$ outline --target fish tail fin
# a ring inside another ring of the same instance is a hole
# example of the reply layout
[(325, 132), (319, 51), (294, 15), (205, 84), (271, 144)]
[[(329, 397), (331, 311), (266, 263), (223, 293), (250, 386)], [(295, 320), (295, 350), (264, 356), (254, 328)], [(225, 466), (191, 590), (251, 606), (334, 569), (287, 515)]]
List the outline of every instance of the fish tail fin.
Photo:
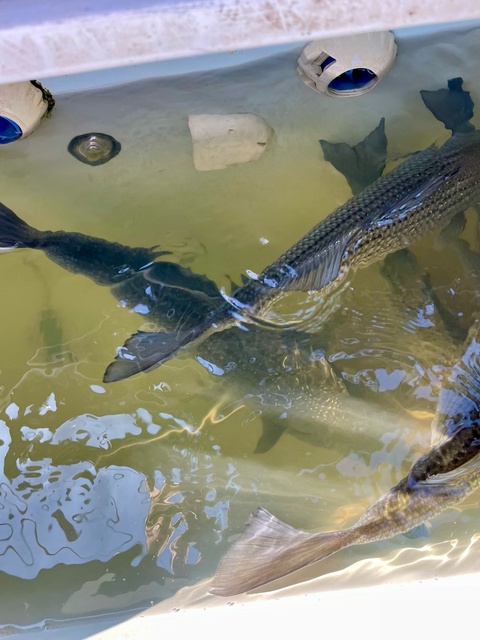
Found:
[(469, 122), (473, 116), (474, 112), (474, 104), (469, 92), (463, 90), (462, 85), (464, 80), (460, 77), (448, 80), (448, 89), (443, 88), (435, 91), (430, 91), (424, 90), (420, 91), (421, 96), (424, 103), (434, 116), (438, 120), (443, 123), (446, 129), (450, 130), (453, 134), (473, 130), (474, 126)]
[(246, 592), (289, 574), (301, 568), (323, 559), (351, 543), (351, 536), (349, 530), (335, 532), (311, 534), (294, 528), (278, 519), (263, 508), (258, 508), (251, 516), (241, 537), (235, 541), (221, 562), (212, 582), (211, 593), (222, 596), (230, 596)]
[(385, 168), (387, 152), (387, 140), (385, 132), (385, 118), (382, 118), (378, 126), (359, 143), (353, 146), (343, 143), (331, 143), (325, 140), (319, 140), (326, 161), (330, 162), (346, 179), (354, 195), (359, 193), (381, 176)]
[(143, 371), (150, 371), (170, 359), (182, 348), (201, 337), (205, 337), (213, 331), (210, 324), (203, 323), (187, 330), (182, 330), (170, 332), (148, 332), (140, 331), (132, 335), (118, 351), (116, 358), (107, 368), (104, 375), (103, 381), (109, 383), (127, 378)]
[(0, 248), (33, 247), (37, 245), (40, 239), (41, 232), (29, 225), (20, 218), (11, 210), (0, 202)]

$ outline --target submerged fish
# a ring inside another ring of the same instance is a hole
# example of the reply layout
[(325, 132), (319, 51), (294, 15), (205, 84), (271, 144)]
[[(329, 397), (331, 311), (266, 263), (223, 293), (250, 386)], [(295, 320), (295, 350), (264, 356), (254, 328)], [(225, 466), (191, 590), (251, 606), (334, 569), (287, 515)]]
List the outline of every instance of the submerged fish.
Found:
[(382, 540), (411, 530), (447, 508), (458, 504), (480, 486), (480, 415), (479, 411), (480, 393), (480, 322), (476, 320), (468, 336), (464, 355), (452, 369), (449, 379), (441, 390), (437, 413), (433, 423), (432, 449), (413, 465), (408, 475), (373, 504), (352, 527), (344, 530), (322, 533), (310, 533), (298, 530), (279, 520), (263, 508), (257, 509), (251, 516), (241, 537), (235, 541), (221, 562), (213, 581), (210, 592), (223, 596), (229, 596), (251, 590), (289, 574), (296, 570), (319, 561), (348, 546)]
[[(285, 432), (309, 443), (342, 451), (377, 451), (386, 431), (399, 430), (401, 434), (418, 432), (418, 423), (406, 415), (392, 397), (386, 396), (388, 408), (379, 406), (379, 393), (375, 394), (375, 403), (353, 395), (352, 385), (346, 386), (344, 370), (333, 369), (323, 350), (322, 335), (329, 335), (329, 347), (338, 330), (342, 333), (344, 323), (334, 316), (321, 333), (287, 332), (269, 331), (255, 326), (247, 333), (232, 329), (215, 334), (192, 350), (192, 355), (200, 354), (219, 370), (225, 371), (232, 361), (243, 367), (249, 391), (245, 404), (259, 412), (263, 432), (254, 451), (261, 454), (271, 449)], [(456, 317), (446, 309), (436, 294), (428, 275), (411, 251), (404, 249), (388, 255), (381, 266), (381, 273), (388, 285), (389, 293), (382, 304), (376, 291), (372, 303), (372, 312), (380, 305), (388, 318), (395, 326), (395, 339), (403, 346), (406, 339), (421, 368), (439, 363), (452, 365), (459, 357), (466, 334)], [(379, 176), (386, 153), (387, 142), (382, 123), (362, 141), (353, 147), (343, 143), (325, 144), (330, 151), (329, 160), (347, 179), (353, 190), (361, 184), (363, 188)], [(237, 392), (242, 372), (238, 368), (234, 374)], [(393, 357), (394, 347), (390, 342), (386, 363)], [(257, 367), (249, 366), (250, 357), (258, 361)], [(267, 371), (275, 361), (277, 365), (275, 372)], [(357, 339), (362, 328), (357, 326), (354, 333)], [(428, 313), (428, 321), (423, 320), (423, 312)], [(398, 332), (401, 326), (409, 333)], [(381, 340), (388, 339), (388, 330)], [(362, 307), (366, 299), (362, 293)]]
[[(316, 446), (331, 447), (333, 441), (336, 448), (346, 453), (361, 447), (362, 451), (376, 451), (387, 424), (408, 433), (417, 427), (416, 421), (400, 410), (377, 407), (363, 399), (351, 397), (341, 379), (332, 368), (326, 357), (323, 335), (268, 330), (261, 327), (253, 327), (248, 333), (234, 330), (218, 333), (196, 347), (194, 355), (200, 364), (224, 380), (229, 394), (236, 406), (244, 406), (255, 413), (263, 429), (255, 451), (262, 454), (272, 448), (285, 431)], [(169, 330), (191, 326), (223, 300), (215, 284), (206, 278), (174, 263), (164, 261), (154, 262), (156, 255), (163, 253), (148, 249), (131, 247), (82, 234), (60, 231), (38, 231), (19, 218), (13, 211), (0, 204), (0, 246), (27, 247), (41, 250), (52, 260), (69, 271), (87, 276), (100, 285), (109, 286), (113, 294), (126, 306)], [(212, 392), (219, 396), (216, 384)]]
[[(354, 397), (342, 379), (341, 373), (334, 369), (322, 349), (316, 349), (316, 338), (305, 334), (289, 333), (285, 335), (257, 329), (252, 335), (237, 331), (238, 341), (226, 332), (217, 334), (193, 351), (198, 361), (202, 357), (224, 373), (229, 394), (234, 394), (234, 407), (244, 406), (260, 422), (262, 430), (255, 449), (255, 453), (264, 453), (270, 450), (285, 432), (312, 445), (336, 450), (347, 455), (353, 451), (369, 453), (383, 448), (385, 432), (397, 432), (399, 440), (418, 431), (419, 422), (398, 405), (391, 406), (376, 402), (377, 398)], [(235, 362), (235, 369), (226, 372), (229, 363)], [(218, 397), (218, 387), (211, 389)], [(254, 357), (259, 363), (250, 363)]]
[(119, 349), (116, 360), (110, 364), (103, 379), (107, 382), (123, 379), (142, 371), (151, 370), (169, 359), (182, 348), (206, 338), (214, 333), (249, 322), (264, 323), (269, 308), (288, 291), (332, 290), (339, 287), (350, 270), (365, 267), (393, 252), (406, 247), (433, 229), (444, 226), (458, 213), (478, 202), (480, 195), (480, 133), (474, 130), (455, 134), (439, 148), (431, 147), (413, 155), (386, 175), (381, 177), (328, 216), (259, 275), (248, 281), (195, 325), (172, 332), (137, 332)]
[[(312, 444), (331, 448), (333, 441), (336, 448), (346, 452), (359, 447), (364, 451), (377, 450), (386, 426), (408, 432), (416, 428), (416, 422), (397, 407), (389, 408), (375, 407), (364, 399), (350, 396), (340, 376), (335, 374), (326, 358), (323, 334), (272, 331), (253, 325), (248, 332), (233, 330), (215, 333), (209, 340), (199, 343), (192, 352), (198, 362), (227, 382), (229, 391), (234, 391), (235, 407), (244, 406), (255, 412), (263, 430), (255, 451), (265, 452), (275, 445), (285, 431)], [(215, 283), (175, 263), (155, 259), (169, 252), (126, 246), (82, 234), (60, 231), (38, 231), (22, 220), (4, 205), (0, 205), (0, 247), (28, 247), (42, 251), (53, 261), (72, 272), (87, 276), (99, 284), (109, 286), (122, 305), (157, 323), (167, 331), (189, 330), (224, 301)], [(382, 124), (355, 147), (333, 145), (336, 167), (348, 177), (353, 172), (356, 181), (364, 185), (378, 177), (384, 165), (378, 160), (386, 158), (386, 140)], [(408, 299), (412, 302), (410, 282), (418, 277), (419, 268), (410, 256), (411, 267), (406, 269), (406, 258), (397, 253), (391, 255), (386, 278), (398, 299), (397, 289), (408, 287)], [(432, 302), (434, 293), (426, 282), (417, 305), (424, 306)], [(358, 155), (363, 161), (359, 164), (355, 159)], [(339, 320), (332, 320), (337, 328)]]
[[(316, 446), (333, 447), (345, 453), (359, 449), (370, 452), (378, 450), (386, 426), (402, 433), (410, 433), (418, 427), (417, 421), (398, 406), (390, 407), (375, 406), (363, 398), (351, 397), (339, 373), (333, 369), (326, 356), (324, 333), (316, 333), (271, 331), (260, 326), (252, 326), (248, 332), (232, 329), (217, 333), (194, 347), (192, 354), (200, 364), (225, 381), (228, 393), (235, 408), (245, 407), (261, 423), (262, 431), (255, 451), (262, 454), (272, 448), (285, 431)], [(74, 273), (85, 275), (99, 284), (108, 286), (122, 304), (169, 331), (193, 327), (206, 314), (224, 301), (215, 284), (206, 278), (174, 263), (154, 260), (168, 252), (151, 249), (130, 247), (82, 234), (60, 231), (38, 231), (22, 220), (4, 205), (0, 205), (0, 246), (40, 249), (53, 261)], [(381, 125), (353, 148), (343, 144), (337, 156), (339, 169), (348, 175), (353, 166), (356, 179), (364, 184), (375, 179), (381, 168), (378, 164), (378, 157), (386, 157), (386, 139)], [(389, 274), (385, 277), (395, 292), (402, 282), (409, 283), (415, 276), (418, 266), (409, 269), (404, 278), (404, 259), (399, 261), (393, 253)], [(358, 148), (362, 148), (361, 155), (365, 174), (352, 158)], [(421, 304), (429, 304), (432, 296), (424, 293)], [(338, 327), (339, 322), (332, 317), (332, 324)], [(216, 384), (212, 392), (219, 395)]]

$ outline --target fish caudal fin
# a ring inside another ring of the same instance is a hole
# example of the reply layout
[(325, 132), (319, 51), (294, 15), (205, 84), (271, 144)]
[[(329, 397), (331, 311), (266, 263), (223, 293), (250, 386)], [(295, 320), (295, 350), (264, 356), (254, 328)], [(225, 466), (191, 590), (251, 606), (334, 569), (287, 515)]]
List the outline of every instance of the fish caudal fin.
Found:
[(325, 140), (319, 140), (326, 161), (330, 162), (336, 169), (344, 175), (354, 195), (359, 193), (381, 176), (385, 168), (387, 153), (387, 139), (385, 133), (385, 120), (383, 117), (378, 126), (359, 143), (355, 146), (351, 146), (345, 143), (331, 143)]
[(235, 541), (223, 559), (213, 579), (211, 593), (222, 596), (230, 596), (246, 592), (287, 575), (301, 568), (323, 559), (351, 543), (350, 530), (334, 532), (314, 534), (295, 529), (275, 517), (263, 508), (258, 508), (251, 516), (241, 537)]
[(473, 116), (474, 104), (469, 92), (463, 90), (462, 86), (463, 82), (463, 78), (459, 77), (448, 80), (448, 88), (434, 91), (428, 91), (424, 90), (420, 91), (423, 102), (436, 118), (443, 123), (446, 129), (452, 131), (452, 134), (470, 131), (475, 127), (469, 122)]
[(182, 348), (207, 331), (200, 325), (189, 330), (169, 332), (148, 332), (140, 331), (132, 335), (118, 351), (116, 358), (107, 368), (104, 375), (103, 381), (108, 383), (124, 379), (141, 372), (153, 369), (171, 358)]
[(21, 219), (11, 210), (0, 202), (0, 248), (31, 247), (35, 246), (38, 242), (41, 236), (41, 232), (30, 226)]

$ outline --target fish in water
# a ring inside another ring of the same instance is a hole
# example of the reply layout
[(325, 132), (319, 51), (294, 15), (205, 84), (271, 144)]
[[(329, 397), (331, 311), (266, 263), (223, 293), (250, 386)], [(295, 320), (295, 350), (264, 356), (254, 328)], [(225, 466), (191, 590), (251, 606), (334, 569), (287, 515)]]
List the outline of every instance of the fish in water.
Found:
[[(248, 333), (234, 329), (217, 333), (208, 340), (195, 345), (193, 354), (202, 365), (221, 376), (234, 396), (236, 407), (244, 400), (244, 405), (258, 414), (263, 429), (255, 451), (262, 453), (272, 448), (285, 431), (314, 445), (330, 447), (333, 441), (345, 451), (351, 451), (360, 444), (363, 450), (376, 450), (387, 424), (410, 432), (417, 424), (396, 406), (392, 410), (376, 407), (363, 399), (351, 397), (341, 378), (334, 373), (326, 357), (323, 334), (272, 331), (253, 325)], [(108, 286), (125, 307), (132, 309), (168, 331), (188, 330), (224, 301), (216, 285), (207, 278), (177, 264), (165, 261), (166, 251), (131, 247), (78, 233), (59, 231), (37, 231), (4, 205), (0, 205), (0, 247), (27, 247), (40, 250), (53, 261), (74, 273), (85, 275), (101, 285)], [(386, 155), (386, 140), (382, 124), (352, 149), (343, 143), (335, 154), (337, 166), (347, 177), (354, 170), (355, 181), (365, 185), (380, 175)], [(408, 287), (408, 298), (412, 302), (410, 282), (418, 277), (419, 267), (414, 262), (410, 269), (405, 269), (406, 259), (398, 252), (390, 255), (390, 268), (386, 278), (398, 299), (397, 287)], [(433, 303), (433, 291), (426, 282), (418, 306)], [(240, 401), (238, 391), (248, 392)], [(361, 165), (354, 158), (361, 155)], [(336, 327), (339, 320), (332, 319)]]
[[(417, 431), (419, 427), (386, 397), (390, 407), (386, 409), (358, 397), (358, 390), (347, 384), (343, 371), (334, 370), (323, 352), (322, 335), (327, 334), (330, 340), (343, 323), (334, 315), (321, 333), (277, 332), (254, 327), (248, 333), (232, 330), (216, 333), (193, 349), (193, 355), (200, 354), (222, 371), (227, 370), (229, 362), (235, 361), (246, 369), (245, 378), (249, 380), (248, 408), (256, 408), (261, 417), (262, 432), (255, 451), (262, 454), (272, 448), (285, 432), (314, 445), (351, 451), (360, 446), (363, 451), (377, 450), (386, 429), (393, 425), (403, 433)], [(410, 348), (415, 335), (421, 342), (413, 348), (417, 361), (428, 367), (437, 362), (453, 364), (460, 354), (466, 333), (456, 317), (442, 304), (430, 282), (429, 274), (423, 270), (414, 254), (406, 248), (388, 255), (381, 266), (381, 273), (387, 283), (390, 294), (385, 301), (385, 312), (402, 326), (408, 325)], [(353, 191), (360, 185), (366, 186), (382, 173), (387, 144), (382, 123), (362, 141), (353, 147), (342, 143), (325, 143), (331, 163), (345, 175)], [(431, 330), (418, 333), (417, 316), (427, 308)], [(280, 358), (282, 364), (276, 371), (267, 373), (260, 363), (264, 362), (267, 343), (275, 357), (266, 359), (267, 369)], [(238, 368), (235, 372), (236, 390), (242, 373)], [(260, 361), (255, 368), (248, 364), (251, 357)], [(379, 306), (377, 293), (371, 307)], [(403, 344), (401, 334), (397, 338)]]
[[(276, 332), (260, 327), (253, 327), (248, 333), (234, 330), (217, 333), (208, 340), (197, 345), (194, 354), (198, 362), (219, 375), (234, 403), (257, 413), (263, 429), (255, 451), (262, 454), (273, 447), (285, 431), (316, 446), (330, 447), (333, 440), (336, 447), (347, 454), (360, 445), (364, 451), (377, 451), (386, 423), (410, 433), (417, 427), (416, 421), (402, 411), (373, 406), (364, 399), (351, 397), (341, 378), (337, 375), (326, 358), (323, 335), (301, 332)], [(19, 218), (13, 211), (0, 204), (0, 246), (35, 248), (40, 250), (53, 261), (69, 271), (89, 277), (98, 284), (109, 287), (112, 293), (122, 304), (168, 330), (195, 325), (201, 316), (217, 306), (223, 299), (216, 285), (207, 278), (173, 262), (155, 261), (156, 256), (168, 253), (152, 249), (130, 247), (82, 234), (62, 231), (38, 231)], [(215, 384), (213, 391), (218, 397), (218, 388)]]
[(410, 531), (449, 507), (457, 505), (480, 486), (480, 322), (477, 318), (469, 332), (463, 356), (452, 368), (448, 379), (441, 390), (437, 412), (432, 425), (433, 431), (432, 446), (429, 452), (414, 463), (407, 476), (375, 502), (351, 528), (323, 533), (311, 533), (299, 530), (283, 522), (262, 508), (257, 509), (251, 516), (241, 537), (235, 541), (221, 562), (212, 583), (211, 592), (223, 596), (230, 596), (254, 589), (323, 559), (348, 546), (381, 540)]
[[(237, 325), (267, 322), (268, 309), (288, 291), (323, 291), (327, 293), (339, 287), (351, 270), (365, 267), (398, 250), (406, 247), (433, 229), (446, 226), (453, 217), (479, 201), (480, 197), (480, 133), (469, 126), (460, 131), (455, 123), (454, 134), (439, 149), (433, 146), (413, 155), (386, 175), (382, 176), (333, 212), (316, 226), (259, 275), (249, 279), (195, 325), (172, 332), (137, 332), (119, 349), (115, 361), (110, 364), (105, 373), (104, 382), (110, 382), (126, 378), (142, 371), (149, 371), (173, 357), (178, 351), (215, 333)], [(382, 159), (379, 155), (377, 170), (382, 165)], [(429, 96), (429, 109), (435, 100)], [(382, 126), (376, 134), (381, 140)], [(353, 181), (354, 189), (358, 181)]]
[[(321, 353), (322, 342), (315, 335), (287, 332), (267, 332), (256, 326), (247, 333), (232, 330), (217, 333), (194, 349), (193, 353), (200, 353), (223, 370), (229, 361), (248, 362), (252, 355), (263, 361), (266, 344), (271, 343), (271, 352), (284, 359), (285, 368), (265, 376), (258, 376), (259, 368), (249, 368), (245, 373), (249, 380), (248, 407), (256, 406), (261, 414), (262, 432), (255, 451), (259, 453), (269, 451), (285, 432), (312, 444), (351, 450), (359, 446), (368, 452), (377, 448), (386, 427), (393, 425), (404, 433), (418, 428), (396, 408), (385, 410), (348, 393), (343, 372), (333, 373), (327, 359)], [(397, 309), (389, 309), (388, 313), (398, 317), (399, 323), (410, 325), (409, 345), (417, 330), (417, 316), (423, 309), (428, 309), (429, 324), (433, 327), (426, 336), (424, 331), (418, 336), (421, 341), (413, 353), (428, 366), (433, 362), (454, 363), (460, 353), (467, 334), (456, 317), (445, 308), (431, 284), (429, 275), (420, 265), (414, 254), (406, 248), (387, 255), (380, 270), (387, 283)], [(383, 118), (379, 126), (354, 146), (320, 140), (325, 158), (346, 177), (354, 195), (381, 176), (387, 157), (387, 144)], [(461, 90), (461, 83), (449, 81), (449, 91), (429, 92), (429, 101), (438, 119), (451, 128), (453, 123), (461, 130), (469, 126), (462, 120), (472, 117), (472, 104), (468, 93)], [(333, 326), (338, 327), (338, 318), (334, 318), (325, 333), (331, 337)], [(241, 372), (237, 370), (234, 375), (237, 383)]]
[[(287, 332), (273, 331), (253, 325), (248, 332), (232, 330), (219, 332), (194, 347), (193, 354), (197, 361), (222, 379), (225, 388), (236, 407), (243, 406), (257, 414), (257, 423), (261, 423), (262, 431), (255, 451), (262, 454), (272, 448), (285, 431), (316, 446), (334, 447), (346, 453), (361, 447), (363, 451), (377, 451), (387, 423), (405, 434), (417, 428), (417, 422), (398, 407), (375, 407), (363, 398), (352, 397), (340, 375), (334, 371), (326, 358), (324, 333)], [(0, 205), (0, 246), (40, 249), (53, 261), (72, 272), (84, 275), (101, 285), (108, 286), (122, 304), (169, 331), (193, 327), (207, 313), (222, 303), (223, 299), (216, 285), (205, 277), (164, 259), (169, 252), (152, 249), (130, 247), (82, 234), (60, 231), (37, 231), (4, 205)], [(362, 164), (366, 169), (365, 176), (346, 150), (351, 148), (342, 144), (339, 168), (347, 174), (353, 165), (357, 182), (375, 179), (382, 170), (378, 163), (378, 157), (386, 158), (386, 139), (381, 125), (354, 148), (361, 148)], [(405, 260), (398, 261), (392, 253), (393, 263), (387, 280), (394, 289), (403, 281), (409, 282), (415, 275), (415, 266), (403, 277)], [(430, 303), (432, 290), (418, 304)], [(332, 322), (337, 328), (339, 321), (332, 317)], [(219, 396), (216, 384), (212, 392)]]

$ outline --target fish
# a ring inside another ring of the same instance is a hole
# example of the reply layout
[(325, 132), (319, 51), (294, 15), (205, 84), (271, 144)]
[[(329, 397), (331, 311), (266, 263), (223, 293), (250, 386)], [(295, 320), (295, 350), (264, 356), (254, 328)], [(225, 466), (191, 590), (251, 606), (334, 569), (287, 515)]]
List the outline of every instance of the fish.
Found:
[(16, 249), (27, 248), (41, 251), (52, 261), (71, 272), (85, 276), (102, 286), (108, 286), (123, 306), (138, 310), (142, 314), (150, 314), (153, 320), (168, 329), (193, 323), (217, 306), (222, 299), (217, 286), (205, 276), (194, 273), (189, 269), (174, 262), (157, 259), (172, 253), (158, 248), (133, 247), (76, 232), (39, 230), (30, 225), (4, 204), (0, 202), (0, 249)]
[[(256, 416), (256, 423), (261, 425), (261, 432), (254, 452), (260, 454), (268, 452), (286, 432), (317, 447), (332, 448), (347, 454), (359, 448), (364, 452), (378, 451), (387, 424), (404, 433), (414, 432), (418, 421), (397, 405), (385, 408), (363, 398), (353, 397), (341, 375), (328, 360), (324, 335), (315, 333), (271, 331), (260, 326), (251, 326), (248, 333), (232, 329), (212, 335), (210, 339), (199, 343), (193, 353), (196, 361), (224, 382), (224, 392), (237, 409), (243, 407)], [(78, 233), (63, 231), (37, 231), (4, 205), (0, 205), (0, 246), (39, 249), (50, 259), (71, 272), (84, 275), (100, 285), (107, 286), (122, 305), (138, 313), (168, 330), (189, 327), (198, 320), (199, 315), (224, 301), (216, 284), (205, 277), (166, 259), (168, 251), (127, 246)], [(378, 158), (386, 158), (386, 141), (383, 118), (379, 126), (354, 147), (341, 143), (339, 153), (332, 153), (338, 160), (336, 168), (347, 176), (353, 171), (356, 180), (364, 185), (376, 179), (383, 169), (378, 162)], [(403, 259), (400, 267), (386, 277), (396, 293), (404, 271)], [(218, 385), (212, 385), (212, 393), (218, 398)], [(410, 269), (404, 280), (409, 281), (415, 269)], [(363, 160), (359, 163), (355, 158), (360, 154)], [(334, 318), (332, 323), (338, 327), (338, 320)], [(322, 328), (331, 333), (328, 324)], [(223, 409), (229, 406), (226, 399)]]
[[(383, 447), (381, 440), (387, 424), (404, 434), (413, 433), (418, 427), (418, 421), (400, 407), (375, 406), (375, 401), (352, 396), (341, 375), (328, 360), (327, 345), (323, 333), (281, 332), (253, 325), (248, 332), (232, 329), (212, 335), (211, 339), (197, 344), (192, 354), (196, 361), (211, 373), (215, 380), (209, 388), (217, 403), (220, 394), (226, 398), (218, 410), (219, 414), (231, 404), (257, 416), (252, 428), (260, 430), (254, 452), (260, 455), (265, 454), (287, 433), (314, 446), (332, 448), (346, 455), (354, 451), (374, 452)], [(89, 278), (98, 285), (108, 287), (123, 307), (136, 312), (143, 318), (171, 331), (196, 325), (201, 315), (216, 307), (223, 299), (216, 284), (203, 275), (168, 260), (170, 255), (165, 250), (132, 247), (75, 232), (63, 231), (40, 231), (31, 226), (5, 205), (0, 203), (0, 246), (7, 248), (37, 250), (64, 269)]]
[(459, 130), (455, 125), (455, 133), (440, 147), (432, 146), (414, 154), (388, 173), (380, 177), (325, 218), (258, 275), (253, 274), (230, 295), (224, 294), (222, 303), (205, 315), (201, 321), (182, 330), (148, 332), (140, 331), (134, 334), (118, 349), (116, 359), (106, 368), (104, 382), (114, 382), (157, 367), (174, 357), (179, 351), (198, 343), (215, 333), (234, 327), (244, 328), (248, 325), (276, 325), (269, 321), (268, 314), (272, 306), (287, 293), (293, 291), (320, 291), (327, 296), (342, 286), (349, 273), (379, 261), (389, 254), (407, 247), (434, 229), (446, 226), (454, 216), (477, 203), (480, 197), (480, 132), (470, 128)]
[[(272, 331), (259, 326), (251, 326), (248, 332), (232, 329), (212, 335), (210, 339), (198, 344), (192, 354), (199, 363), (223, 381), (236, 407), (242, 406), (257, 414), (256, 422), (261, 424), (261, 433), (254, 452), (262, 454), (274, 447), (285, 432), (316, 446), (335, 447), (346, 454), (361, 447), (362, 451), (377, 451), (387, 425), (393, 425), (404, 433), (413, 432), (418, 422), (398, 406), (384, 408), (364, 399), (352, 396), (339, 371), (335, 371), (328, 360), (324, 334)], [(176, 331), (194, 326), (203, 315), (224, 301), (215, 283), (205, 277), (166, 259), (170, 253), (155, 247), (150, 249), (131, 247), (78, 233), (65, 231), (40, 231), (32, 227), (4, 205), (0, 205), (0, 247), (40, 249), (50, 259), (73, 273), (84, 275), (100, 285), (108, 287), (121, 304), (169, 331)], [(386, 158), (386, 138), (383, 123), (354, 148), (342, 143), (336, 168), (347, 176), (354, 170), (355, 179), (365, 185), (375, 179), (383, 169), (378, 163), (378, 158)], [(392, 253), (389, 271), (385, 276), (397, 300), (398, 290), (417, 278), (418, 264), (405, 271), (405, 258)], [(425, 292), (417, 304), (425, 306), (430, 303), (434, 292), (425, 285)], [(406, 295), (412, 301), (412, 290), (409, 286)], [(362, 149), (360, 164), (354, 159)], [(328, 336), (331, 332), (328, 325), (322, 327)], [(211, 392), (218, 395), (217, 384)], [(338, 319), (333, 318), (333, 324), (338, 327)]]
[(414, 463), (407, 475), (369, 507), (354, 525), (343, 530), (315, 533), (299, 530), (280, 520), (260, 506), (251, 516), (241, 536), (235, 541), (221, 561), (210, 587), (211, 594), (228, 597), (258, 588), (302, 568), (320, 561), (346, 547), (387, 539), (396, 535), (409, 532), (448, 508), (459, 504), (480, 486), (480, 320), (477, 318), (470, 329), (462, 358), (454, 364), (441, 390), (436, 414), (432, 424), (432, 444), (429, 452)]
[[(214, 365), (217, 371), (225, 371), (229, 362), (237, 366), (227, 374), (228, 394), (234, 397), (235, 407), (243, 406), (256, 416), (261, 426), (261, 432), (254, 450), (256, 454), (264, 454), (274, 447), (285, 433), (311, 445), (335, 450), (346, 455), (360, 450), (369, 454), (382, 448), (385, 431), (396, 431), (399, 438), (418, 432), (419, 421), (398, 405), (385, 406), (374, 397), (354, 397), (341, 374), (329, 361), (326, 352), (319, 347), (318, 336), (287, 334), (286, 337), (263, 330), (257, 330), (254, 336), (238, 332), (239, 341), (229, 340), (228, 331), (215, 335), (208, 341), (198, 346), (195, 357), (199, 360), (199, 354)], [(214, 387), (212, 393), (218, 396), (218, 389)], [(249, 361), (256, 357), (258, 364)]]
[[(297, 331), (284, 333), (254, 326), (247, 332), (231, 330), (218, 333), (196, 347), (193, 354), (198, 363), (213, 374), (237, 407), (256, 413), (261, 430), (255, 449), (256, 453), (263, 454), (270, 450), (286, 432), (315, 446), (330, 448), (332, 444), (346, 455), (361, 446), (362, 451), (377, 451), (386, 423), (411, 434), (418, 423), (403, 411), (381, 407), (375, 408), (365, 399), (351, 397), (341, 377), (328, 361), (324, 336)], [(65, 231), (40, 231), (31, 226), (5, 205), (0, 203), (0, 247), (41, 250), (49, 259), (68, 271), (88, 277), (100, 286), (106, 286), (122, 305), (168, 330), (191, 326), (198, 321), (199, 315), (213, 309), (223, 298), (215, 283), (204, 276), (168, 260), (168, 252), (162, 250), (130, 247), (88, 235)], [(219, 392), (215, 383), (210, 390), (217, 400)], [(162, 261), (155, 261), (159, 254)], [(41, 325), (47, 320), (42, 316)]]

